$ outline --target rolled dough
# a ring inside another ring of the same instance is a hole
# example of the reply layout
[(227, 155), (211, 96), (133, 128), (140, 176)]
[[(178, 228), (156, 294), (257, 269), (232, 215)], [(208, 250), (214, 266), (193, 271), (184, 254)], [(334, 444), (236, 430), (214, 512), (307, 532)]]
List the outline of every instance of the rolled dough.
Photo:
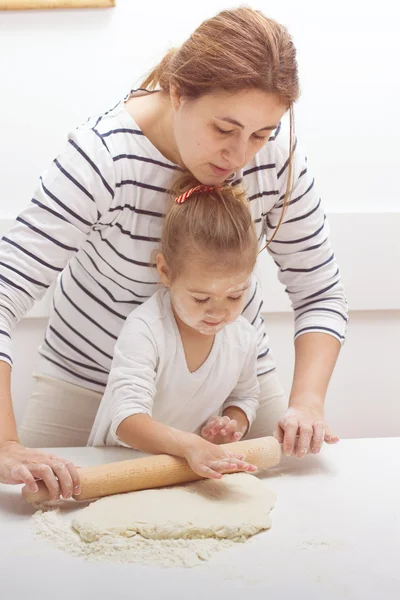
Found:
[(98, 500), (79, 512), (71, 523), (84, 542), (93, 542), (107, 535), (130, 537), (140, 534), (142, 537), (155, 540), (218, 538), (236, 541), (242, 540), (270, 527), (271, 521), (269, 514), (275, 503), (276, 495), (267, 489), (257, 477), (244, 473), (224, 475), (220, 480), (204, 480), (181, 486), (139, 491), (111, 496)]

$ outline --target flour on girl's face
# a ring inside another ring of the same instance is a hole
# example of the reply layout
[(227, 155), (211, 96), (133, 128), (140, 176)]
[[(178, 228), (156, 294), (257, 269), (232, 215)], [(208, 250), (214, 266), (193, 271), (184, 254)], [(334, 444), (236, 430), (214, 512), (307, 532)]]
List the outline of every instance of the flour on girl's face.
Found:
[(243, 310), (251, 272), (244, 270), (239, 271), (235, 270), (229, 271), (220, 267), (205, 266), (203, 261), (193, 261), (189, 267), (170, 283), (171, 304), (177, 317), (186, 325), (205, 335), (214, 335), (220, 331), (227, 325), (236, 320)]

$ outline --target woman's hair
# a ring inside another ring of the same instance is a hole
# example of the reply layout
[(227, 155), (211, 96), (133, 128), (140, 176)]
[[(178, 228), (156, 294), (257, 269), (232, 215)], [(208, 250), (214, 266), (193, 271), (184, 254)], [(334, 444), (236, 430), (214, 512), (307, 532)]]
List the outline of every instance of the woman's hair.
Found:
[(222, 11), (214, 17), (203, 22), (180, 48), (170, 50), (155, 69), (151, 72), (142, 84), (144, 88), (151, 89), (160, 88), (168, 93), (172, 82), (183, 96), (194, 99), (217, 90), (232, 92), (255, 89), (275, 95), (290, 112), (290, 133), (288, 175), (286, 190), (281, 217), (274, 233), (274, 237), (283, 218), (291, 194), (293, 171), (294, 129), (293, 103), (298, 99), (299, 93), (298, 73), (295, 48), (289, 34), (285, 28), (275, 21), (266, 17), (262, 12), (245, 7)]
[(191, 261), (199, 259), (218, 267), (237, 270), (253, 270), (258, 255), (258, 240), (245, 193), (240, 187), (227, 184), (217, 187), (210, 186), (208, 191), (197, 191), (181, 204), (175, 202), (175, 198), (199, 184), (190, 173), (184, 172), (177, 176), (172, 186), (173, 203), (164, 220), (161, 237), (161, 251), (164, 255), (172, 279), (179, 275), (185, 266), (190, 265)]

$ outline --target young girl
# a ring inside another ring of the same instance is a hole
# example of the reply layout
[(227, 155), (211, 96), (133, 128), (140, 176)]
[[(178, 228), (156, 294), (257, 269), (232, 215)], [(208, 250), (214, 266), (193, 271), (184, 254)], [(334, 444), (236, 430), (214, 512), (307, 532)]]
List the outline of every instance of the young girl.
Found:
[(240, 187), (227, 184), (221, 186), (193, 185), (193, 176), (180, 175), (174, 187), (177, 196), (164, 221), (161, 240), (161, 249), (156, 255), (157, 270), (164, 286), (127, 318), (116, 345), (107, 387), (89, 439), (88, 445), (124, 445), (149, 453), (166, 453), (186, 458), (192, 469), (203, 477), (220, 478), (222, 472), (233, 470), (253, 471), (257, 468), (243, 461), (243, 456), (225, 450), (217, 444), (240, 440), (252, 424), (258, 405), (259, 389), (256, 370), (257, 346), (257, 332), (241, 314), (258, 251), (257, 237), (245, 196)]

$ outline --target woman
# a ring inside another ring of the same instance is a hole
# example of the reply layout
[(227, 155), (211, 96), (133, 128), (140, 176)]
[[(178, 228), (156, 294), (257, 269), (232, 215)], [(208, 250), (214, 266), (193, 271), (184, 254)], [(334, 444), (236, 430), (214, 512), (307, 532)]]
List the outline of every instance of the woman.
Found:
[[(24, 447), (85, 446), (105, 387), (116, 339), (128, 314), (158, 289), (158, 281), (151, 255), (158, 246), (163, 216), (167, 209), (169, 184), (178, 169), (187, 168), (202, 184), (241, 183), (247, 192), (261, 248), (267, 243), (292, 302), (295, 315), (295, 369), (288, 407), (276, 376), (263, 325), (261, 290), (256, 278), (252, 278), (244, 313), (258, 333), (258, 370), (261, 404), (248, 438), (275, 433), (286, 454), (301, 457), (310, 451), (318, 453), (323, 442), (338, 442), (324, 422), (324, 397), (346, 329), (346, 303), (337, 265), (329, 243), (327, 223), (313, 181), (293, 135), (293, 105), (299, 94), (295, 49), (286, 30), (257, 11), (241, 8), (223, 12), (202, 24), (180, 49), (169, 52), (138, 90), (105, 114), (92, 118), (70, 135), (67, 146), (45, 174), (28, 208), (18, 217), (16, 225), (1, 241), (0, 366), (0, 482), (23, 483), (36, 490), (35, 478), (42, 478), (54, 497), (80, 492), (77, 468), (63, 459)], [(53, 307), (43, 345), (34, 392), (17, 436), (10, 392), (10, 329), (57, 278)], [(284, 134), (279, 122), (287, 111), (290, 116), (290, 138)]]

